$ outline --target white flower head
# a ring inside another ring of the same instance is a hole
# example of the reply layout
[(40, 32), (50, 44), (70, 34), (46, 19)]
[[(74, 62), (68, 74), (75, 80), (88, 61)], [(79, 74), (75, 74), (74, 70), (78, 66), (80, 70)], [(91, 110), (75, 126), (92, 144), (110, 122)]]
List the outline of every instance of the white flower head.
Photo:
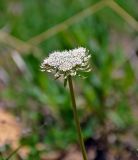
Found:
[(75, 49), (69, 50), (67, 52), (67, 50), (60, 52), (61, 51), (56, 51), (50, 54), (48, 58), (44, 59), (43, 63), (41, 65), (42, 71), (53, 72), (56, 78), (58, 78), (62, 75), (65, 80), (69, 75), (72, 76), (78, 75), (80, 76), (79, 72), (89, 72), (91, 70), (89, 64), (89, 60), (91, 56), (89, 55), (87, 50), (85, 49), (87, 48), (80, 47)]

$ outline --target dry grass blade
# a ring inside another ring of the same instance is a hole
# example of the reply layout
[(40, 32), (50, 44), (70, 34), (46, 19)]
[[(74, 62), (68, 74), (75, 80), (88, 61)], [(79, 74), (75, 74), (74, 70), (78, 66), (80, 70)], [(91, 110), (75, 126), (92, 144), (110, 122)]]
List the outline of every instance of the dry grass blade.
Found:
[(22, 52), (26, 52), (30, 50), (30, 49), (33, 47), (28, 44), (24, 42), (13, 36), (12, 36), (9, 34), (3, 31), (0, 31), (0, 41), (9, 45), (13, 47), (13, 48), (17, 48), (15, 49), (17, 50), (22, 53)]
[(20, 53), (25, 54), (23, 53), (28, 53), (35, 50), (36, 52), (37, 50), (37, 54), (38, 52), (40, 56), (42, 52), (40, 48), (36, 46), (33, 46), (33, 45), (23, 41), (5, 32), (0, 30), (0, 42), (5, 44), (13, 48), (19, 52)]
[(17, 154), (20, 149), (21, 149), (22, 145), (21, 145), (15, 149), (5, 160), (9, 160), (16, 154)]
[(113, 10), (119, 15), (133, 28), (137, 31), (138, 31), (138, 22), (129, 14), (121, 7), (115, 2), (111, 0), (112, 1), (105, 1), (107, 5), (108, 6)]
[(83, 18), (90, 16), (92, 14), (93, 14), (104, 7), (105, 7), (105, 2), (103, 1), (101, 1), (87, 8), (82, 11), (81, 11), (68, 19), (58, 24), (42, 33), (32, 38), (27, 42), (29, 42), (36, 45), (39, 44), (43, 41), (54, 35), (55, 35), (60, 32), (66, 29), (73, 24), (79, 22), (77, 21), (83, 20)]
[(28, 42), (25, 42), (5, 32), (1, 30), (0, 31), (0, 41), (10, 46), (15, 49), (21, 53), (27, 53), (33, 50), (34, 52), (34, 50), (39, 53), (40, 56), (42, 52), (40, 48), (36, 46), (32, 45), (34, 44), (37, 45), (44, 41), (45, 40), (68, 28), (70, 26), (91, 15), (98, 11), (104, 7), (108, 6), (109, 7), (112, 9), (119, 15), (133, 28), (137, 31), (138, 31), (138, 22), (121, 7), (115, 2), (112, 0), (103, 0), (87, 8), (64, 21), (47, 30), (40, 34), (36, 36), (31, 38)]

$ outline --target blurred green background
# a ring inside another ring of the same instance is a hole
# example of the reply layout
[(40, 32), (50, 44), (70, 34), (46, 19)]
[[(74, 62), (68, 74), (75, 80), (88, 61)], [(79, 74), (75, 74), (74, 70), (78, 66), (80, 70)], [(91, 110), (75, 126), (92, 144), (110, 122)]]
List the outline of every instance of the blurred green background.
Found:
[[(77, 144), (76, 138), (76, 134), (68, 89), (63, 87), (63, 82), (59, 80), (54, 80), (54, 76), (41, 72), (39, 67), (44, 58), (51, 52), (55, 50), (69, 49), (81, 46), (86, 47), (91, 55), (92, 72), (84, 80), (76, 77), (74, 80), (75, 91), (79, 115), (86, 145), (89, 150), (89, 144), (93, 142), (97, 143), (97, 139), (104, 144), (102, 137), (106, 137), (107, 148), (118, 147), (118, 143), (128, 143), (136, 150), (138, 137), (138, 83), (138, 20), (138, 0), (132, 0), (63, 0), (0, 0), (0, 94), (0, 108), (4, 109), (14, 115), (18, 118), (23, 127), (23, 131), (20, 143), (28, 147), (30, 151), (25, 160), (36, 159), (40, 160), (43, 152), (48, 153), (54, 150), (66, 151), (70, 145)], [(3, 155), (7, 155), (7, 149), (2, 149)], [(38, 147), (38, 144), (44, 145), (44, 150)], [(4, 132), (1, 128), (0, 132)], [(122, 146), (122, 153), (124, 151)]]

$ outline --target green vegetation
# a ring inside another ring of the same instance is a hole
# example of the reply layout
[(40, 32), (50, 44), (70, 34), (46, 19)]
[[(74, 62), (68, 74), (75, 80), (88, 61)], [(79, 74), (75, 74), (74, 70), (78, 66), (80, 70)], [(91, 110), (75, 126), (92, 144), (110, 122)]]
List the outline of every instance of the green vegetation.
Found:
[[(75, 48), (81, 46), (88, 48), (91, 55), (92, 72), (88, 74), (85, 80), (78, 78), (74, 78), (77, 106), (84, 138), (86, 140), (100, 134), (100, 137), (104, 136), (108, 139), (111, 133), (117, 138), (122, 135), (127, 135), (130, 131), (134, 137), (138, 139), (138, 134), (136, 134), (138, 130), (137, 124), (138, 120), (134, 115), (135, 110), (138, 97), (137, 69), (132, 66), (135, 55), (136, 47), (130, 44), (131, 50), (133, 50), (134, 54), (130, 53), (127, 47), (128, 43), (124, 44), (129, 38), (133, 45), (138, 33), (134, 24), (129, 24), (130, 20), (127, 16), (125, 21), (121, 16), (110, 7), (103, 7), (104, 3), (100, 5), (101, 9), (96, 8), (95, 13), (91, 14), (80, 12), (102, 1), (98, 0), (57, 0), (0, 0), (0, 56), (0, 69), (5, 71), (7, 74), (5, 81), (0, 86), (0, 103), (4, 103), (6, 108), (13, 114), (19, 117), (25, 128), (29, 128), (31, 131), (23, 133), (20, 144), (30, 147), (30, 153), (25, 160), (39, 159), (43, 153), (55, 150), (67, 150), (67, 146), (76, 143), (76, 136), (68, 89), (64, 88), (62, 81), (55, 81), (52, 76), (40, 71), (40, 65), (44, 57), (54, 50), (58, 50)], [(122, 7), (129, 15), (138, 20), (137, 0), (116, 0), (115, 3)], [(44, 150), (39, 150), (36, 146), (41, 143), (46, 146)], [(78, 21), (73, 19), (69, 21), (65, 21), (76, 14)], [(2, 37), (4, 31), (13, 37)], [(62, 27), (57, 25), (63, 21)], [(52, 27), (56, 28), (52, 30), (48, 30)], [(45, 31), (47, 31), (46, 35), (42, 35)], [(23, 61), (19, 61), (18, 54), (21, 59)], [(95, 10), (95, 7), (90, 10)], [(136, 147), (134, 143), (134, 148)]]

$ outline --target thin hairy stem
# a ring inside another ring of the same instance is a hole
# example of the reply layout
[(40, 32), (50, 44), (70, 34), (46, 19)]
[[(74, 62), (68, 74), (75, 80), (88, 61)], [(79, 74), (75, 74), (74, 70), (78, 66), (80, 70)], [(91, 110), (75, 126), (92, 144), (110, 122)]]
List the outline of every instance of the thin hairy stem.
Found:
[(78, 116), (77, 113), (76, 103), (75, 98), (73, 86), (72, 80), (71, 76), (68, 77), (68, 81), (71, 97), (73, 110), (74, 118), (76, 124), (76, 128), (78, 133), (78, 138), (82, 153), (83, 157), (84, 160), (87, 160), (86, 150), (85, 149), (84, 142), (82, 136), (81, 129)]

